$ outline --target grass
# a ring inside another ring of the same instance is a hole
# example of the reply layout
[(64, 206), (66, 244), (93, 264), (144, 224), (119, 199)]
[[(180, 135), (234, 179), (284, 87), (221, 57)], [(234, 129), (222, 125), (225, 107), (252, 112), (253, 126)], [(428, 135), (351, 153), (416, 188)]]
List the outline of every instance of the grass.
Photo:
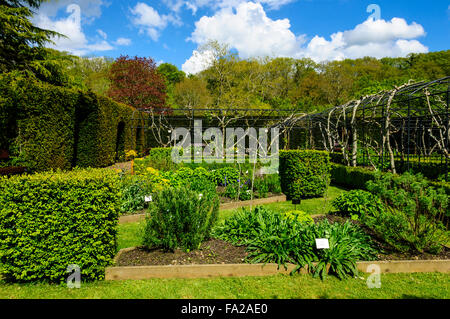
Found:
[(427, 299), (450, 299), (450, 276), (446, 274), (430, 273), (426, 274), (387, 274), (381, 276), (381, 289), (369, 289), (366, 284), (366, 276), (362, 279), (350, 279), (341, 281), (331, 276), (324, 281), (313, 278), (309, 275), (297, 275), (293, 276), (281, 275), (266, 277), (221, 278), (207, 279), (161, 279), (83, 283), (80, 289), (69, 289), (63, 285), (35, 284), (10, 284), (0, 283), (0, 299), (15, 299), (23, 298), (34, 299), (43, 298), (56, 299), (83, 298), (96, 299), (104, 298), (119, 299), (124, 298), (137, 299), (276, 299), (333, 299), (337, 298), (350, 299), (412, 299), (416, 298)]
[[(305, 211), (312, 215), (321, 214), (325, 214), (329, 212), (331, 208), (331, 201), (347, 190), (331, 186), (328, 190), (327, 198), (320, 198), (303, 200), (301, 204), (297, 205), (297, 209)], [(137, 246), (141, 245), (141, 232), (146, 222), (139, 222), (135, 223), (124, 224), (119, 226), (118, 245), (118, 249)], [(263, 206), (279, 211), (285, 211), (294, 210), (295, 206), (289, 201), (287, 202), (283, 202), (264, 205)], [(222, 210), (219, 214), (219, 223), (234, 214), (237, 210)]]
[[(326, 214), (332, 209), (331, 202), (336, 198), (343, 193), (347, 191), (346, 189), (334, 186), (330, 186), (325, 197), (321, 198), (317, 198), (302, 200), (301, 204), (296, 206), (291, 203), (291, 201), (268, 204), (263, 206), (274, 210), (283, 212), (293, 210), (303, 210), (311, 215)], [(219, 222), (229, 217), (234, 214), (237, 210), (224, 210), (220, 212), (219, 218)]]
[[(69, 289), (64, 285), (36, 284), (8, 284), (0, 281), (0, 299), (37, 299), (41, 298), (58, 299), (163, 299), (167, 298), (174, 299), (308, 299), (400, 299), (427, 298), (450, 299), (450, 278), (448, 274), (430, 273), (426, 274), (381, 274), (382, 289), (369, 289), (366, 284), (366, 274), (361, 278), (341, 281), (334, 277), (328, 277), (324, 282), (309, 275), (298, 275), (292, 276), (280, 275), (265, 277), (224, 278), (202, 279), (159, 279), (128, 281), (118, 281), (83, 283), (81, 289)], [(301, 205), (297, 205), (297, 209), (303, 210), (313, 215), (326, 213), (331, 209), (330, 202), (346, 190), (330, 186), (327, 199), (316, 199), (304, 200)], [(119, 225), (118, 249), (140, 245), (140, 234), (146, 222)], [(273, 209), (285, 211), (295, 209), (290, 202), (265, 205)], [(220, 220), (224, 220), (236, 211), (220, 211)]]

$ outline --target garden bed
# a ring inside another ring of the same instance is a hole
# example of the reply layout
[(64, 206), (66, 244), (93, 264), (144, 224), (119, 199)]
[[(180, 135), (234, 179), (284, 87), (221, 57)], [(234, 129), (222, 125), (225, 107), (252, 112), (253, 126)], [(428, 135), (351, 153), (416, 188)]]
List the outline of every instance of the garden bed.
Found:
[[(220, 204), (220, 210), (226, 210), (237, 209), (243, 207), (262, 205), (273, 203), (282, 202), (286, 201), (286, 195), (277, 195), (275, 196), (266, 198), (249, 200), (250, 201), (243, 201), (226, 203)], [(146, 211), (144, 210), (138, 212), (134, 214), (124, 215), (120, 216), (119, 220), (119, 224), (123, 224), (137, 222), (144, 220), (146, 216)]]
[(243, 263), (247, 255), (245, 247), (237, 247), (224, 241), (215, 239), (203, 242), (199, 250), (187, 252), (181, 250), (177, 250), (173, 252), (168, 252), (158, 249), (150, 250), (140, 247), (136, 247), (135, 249), (125, 250), (116, 258), (116, 266), (137, 266), (170, 265), (210, 264), (236, 264)]
[(361, 227), (371, 238), (378, 250), (384, 252), (377, 255), (378, 260), (383, 261), (408, 260), (450, 260), (450, 250), (448, 247), (444, 247), (444, 250), (440, 253), (435, 255), (427, 253), (401, 253), (395, 251), (374, 234), (374, 232), (370, 229), (361, 224), (360, 222), (339, 216), (333, 215), (323, 215), (321, 216), (316, 216), (313, 218), (315, 222), (325, 219), (332, 223), (338, 222), (343, 223), (348, 220), (357, 225)]

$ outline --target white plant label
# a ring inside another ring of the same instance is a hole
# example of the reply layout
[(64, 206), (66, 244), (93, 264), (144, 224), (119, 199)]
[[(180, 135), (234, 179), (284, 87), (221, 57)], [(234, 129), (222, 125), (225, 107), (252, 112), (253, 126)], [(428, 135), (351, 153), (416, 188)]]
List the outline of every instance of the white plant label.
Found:
[(149, 196), (145, 196), (145, 202), (152, 202), (152, 196), (151, 195)]
[(330, 247), (329, 248), (329, 243), (328, 239), (324, 238), (326, 239), (316, 239), (316, 245), (317, 249), (329, 249)]

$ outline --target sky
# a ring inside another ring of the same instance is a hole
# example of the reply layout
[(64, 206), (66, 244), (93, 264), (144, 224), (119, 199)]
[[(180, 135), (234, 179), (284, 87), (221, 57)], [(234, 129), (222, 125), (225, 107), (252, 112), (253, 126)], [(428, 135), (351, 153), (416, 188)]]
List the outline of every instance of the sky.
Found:
[(161, 0), (51, 0), (42, 4), (33, 17), (33, 22), (40, 27), (57, 31), (68, 38), (55, 38), (51, 47), (80, 56), (106, 56), (116, 58), (122, 55), (151, 57), (158, 63), (172, 63), (187, 73), (195, 74), (206, 68), (212, 59), (212, 52), (200, 49), (211, 39), (228, 45), (243, 58), (260, 57), (279, 57), (310, 58), (317, 62), (372, 56), (377, 58), (406, 56), (410, 53), (423, 53), (450, 49), (450, 0), (419, 1), (415, 0), (252, 0)]

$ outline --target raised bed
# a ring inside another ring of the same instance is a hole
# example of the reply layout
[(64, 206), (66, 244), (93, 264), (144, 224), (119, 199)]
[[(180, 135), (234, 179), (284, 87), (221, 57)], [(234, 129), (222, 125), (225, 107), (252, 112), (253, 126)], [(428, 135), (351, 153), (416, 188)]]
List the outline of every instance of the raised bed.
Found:
[[(263, 276), (269, 276), (279, 274), (289, 274), (295, 267), (295, 265), (287, 265), (287, 270), (283, 267), (279, 268), (277, 264), (214, 264), (212, 265), (186, 265), (164, 266), (143, 266), (121, 267), (107, 267), (105, 275), (105, 280), (141, 280), (155, 278), (201, 278), (224, 277)], [(450, 273), (450, 260), (408, 260), (406, 261), (382, 261), (358, 262), (357, 267), (360, 272), (372, 272), (367, 268), (372, 265), (378, 265), (380, 268), (380, 273), (416, 273), (420, 272), (429, 273), (433, 272)], [(307, 269), (302, 269), (300, 273), (307, 273)]]
[[(254, 206), (280, 202), (284, 202), (287, 200), (285, 195), (281, 195), (272, 197), (269, 198), (257, 199), (246, 201), (235, 202), (229, 203), (225, 203), (220, 205), (220, 210), (227, 210), (236, 209), (244, 207)], [(147, 214), (143, 213), (141, 214), (127, 215), (119, 217), (119, 224), (122, 224), (138, 222), (144, 220)]]

